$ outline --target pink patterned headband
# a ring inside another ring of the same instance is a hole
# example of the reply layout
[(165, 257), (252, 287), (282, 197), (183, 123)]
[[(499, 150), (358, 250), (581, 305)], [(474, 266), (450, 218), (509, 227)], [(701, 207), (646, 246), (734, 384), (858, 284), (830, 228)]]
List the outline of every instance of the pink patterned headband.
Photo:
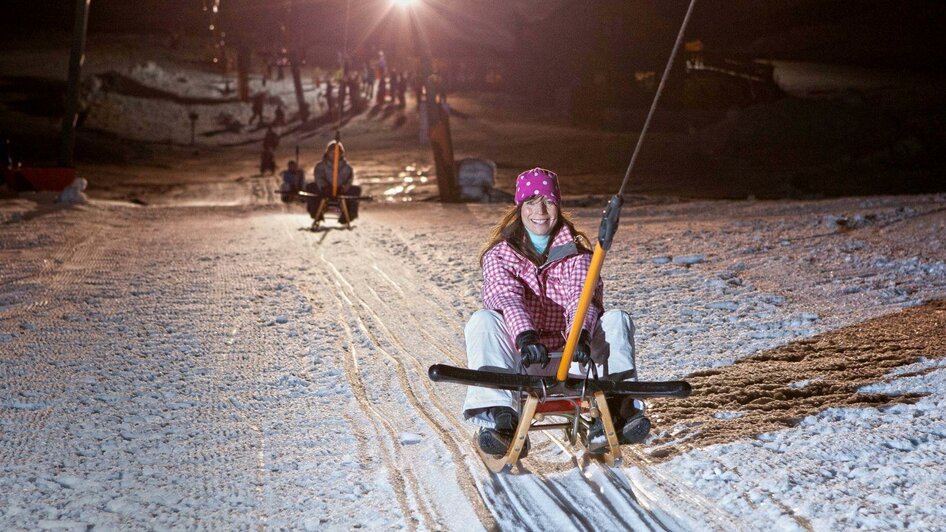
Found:
[(548, 170), (537, 167), (519, 174), (516, 185), (515, 204), (519, 205), (525, 201), (536, 195), (541, 195), (551, 200), (555, 205), (560, 206), (561, 202), (561, 197), (558, 179), (556, 174)]

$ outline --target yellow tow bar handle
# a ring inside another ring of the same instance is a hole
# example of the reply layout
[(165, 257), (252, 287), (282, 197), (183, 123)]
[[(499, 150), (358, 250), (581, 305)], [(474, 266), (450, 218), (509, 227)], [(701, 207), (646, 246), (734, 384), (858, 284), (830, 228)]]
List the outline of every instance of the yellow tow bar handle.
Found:
[(556, 376), (558, 381), (563, 382), (567, 379), (569, 369), (587, 311), (592, 301), (603, 263), (606, 255), (611, 246), (619, 224), (620, 211), (623, 204), (623, 198), (619, 195), (613, 195), (604, 213), (599, 227), (598, 240), (593, 253), (591, 264), (587, 273), (577, 309), (571, 325), (569, 333)]

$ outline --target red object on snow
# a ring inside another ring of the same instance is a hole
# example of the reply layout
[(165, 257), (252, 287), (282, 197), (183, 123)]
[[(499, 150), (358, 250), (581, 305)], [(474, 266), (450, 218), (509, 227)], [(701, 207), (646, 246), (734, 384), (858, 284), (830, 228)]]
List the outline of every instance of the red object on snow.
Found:
[(6, 181), (14, 191), (61, 191), (71, 184), (76, 177), (76, 169), (71, 167), (18, 167), (4, 170)]

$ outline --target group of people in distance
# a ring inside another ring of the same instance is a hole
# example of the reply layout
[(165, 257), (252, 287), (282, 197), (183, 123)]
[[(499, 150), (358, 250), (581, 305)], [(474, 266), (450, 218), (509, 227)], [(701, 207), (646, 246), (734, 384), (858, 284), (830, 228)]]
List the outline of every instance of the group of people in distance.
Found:
[[(321, 216), (325, 214), (318, 211), (322, 199), (334, 199), (341, 196), (356, 197), (361, 195), (361, 188), (353, 184), (354, 170), (345, 157), (345, 149), (341, 142), (333, 140), (328, 143), (321, 159), (315, 166), (313, 172), (313, 181), (306, 183), (305, 172), (294, 159), (289, 161), (286, 169), (281, 173), (282, 181), (280, 189), (281, 200), (286, 203), (303, 196), (298, 193), (304, 191), (307, 210), (314, 221), (321, 221)], [(345, 224), (357, 218), (358, 202), (352, 201), (347, 203), (349, 219), (345, 219), (344, 211), (340, 216), (339, 222)], [(338, 148), (338, 166), (337, 177), (335, 170), (336, 144)]]

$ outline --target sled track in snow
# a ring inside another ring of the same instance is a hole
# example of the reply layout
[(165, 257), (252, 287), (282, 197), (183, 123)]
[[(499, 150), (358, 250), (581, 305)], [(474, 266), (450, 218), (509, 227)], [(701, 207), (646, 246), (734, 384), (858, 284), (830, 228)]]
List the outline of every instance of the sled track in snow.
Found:
[[(588, 470), (602, 471), (612, 487), (624, 495), (626, 499), (637, 503), (631, 508), (641, 521), (655, 527), (680, 528), (676, 523), (667, 522), (667, 519), (649, 510), (646, 503), (642, 503), (634, 489), (632, 483), (620, 469), (614, 469), (582, 456), (574, 448), (546, 432), (550, 440), (571, 457), (568, 469), (576, 467), (582, 470), (587, 484), (592, 492), (599, 491), (600, 487), (588, 481), (588, 477), (595, 472)], [(722, 530), (734, 530), (730, 516), (723, 514), (702, 497), (681, 487), (671, 479), (659, 475), (644, 465), (645, 461), (638, 459), (636, 463), (651, 481), (661, 487), (661, 491), (666, 494), (673, 494), (673, 500), (684, 502), (690, 507), (699, 509), (705, 520), (714, 523), (716, 528)], [(452, 322), (457, 330), (462, 330), (463, 324), (445, 312), (443, 306), (435, 305), (440, 318)], [(546, 474), (562, 471), (562, 467), (543, 468), (531, 472), (548, 484)], [(407, 314), (417, 326), (418, 333), (431, 339), (431, 344), (439, 347), (440, 343), (427, 332), (412, 314)], [(572, 507), (567, 494), (558, 494), (557, 499), (561, 502), (563, 507), (575, 510), (575, 515), (581, 515), (581, 511)], [(450, 352), (441, 348), (441, 353), (454, 363), (462, 366), (464, 362)], [(631, 524), (624, 521), (619, 511), (612, 506), (608, 505), (617, 521), (631, 529)], [(375, 265), (374, 269), (396, 287), (399, 293), (404, 294), (394, 281)], [(458, 420), (456, 413), (443, 412), (449, 420)], [(578, 519), (576, 523), (594, 529), (589, 522)], [(503, 484), (504, 475), (494, 475), (499, 484)], [(370, 312), (372, 307), (362, 300), (362, 306)], [(463, 423), (459, 421), (460, 431), (469, 430)], [(636, 453), (632, 456), (643, 458), (642, 454)], [(370, 253), (371, 247), (361, 247)], [(630, 456), (625, 447), (625, 457)], [(384, 301), (375, 294), (379, 302)], [(467, 440), (463, 445), (471, 445)], [(385, 265), (393, 265), (390, 261)]]
[[(434, 528), (439, 524), (436, 515), (431, 512), (425, 502), (417, 497), (420, 492), (416, 475), (406, 466), (407, 460), (398, 447), (398, 431), (382, 412), (372, 404), (361, 374), (362, 369), (358, 359), (358, 351), (355, 346), (356, 341), (355, 332), (367, 333), (367, 329), (356, 317), (357, 325), (353, 327), (350, 322), (343, 322), (344, 331), (348, 343), (347, 354), (344, 360), (346, 377), (351, 386), (359, 406), (366, 416), (371, 419), (377, 433), (384, 438), (384, 460), (389, 472), (389, 479), (396, 492), (399, 505), (406, 519), (417, 519), (411, 517), (415, 512), (420, 514), (422, 523), (428, 528)], [(340, 292), (332, 293), (340, 315), (344, 315), (353, 308), (350, 301)], [(416, 529), (418, 524), (409, 522), (410, 529)], [(330, 278), (325, 278), (327, 284), (331, 283)], [(338, 346), (344, 351), (346, 346)]]
[[(375, 435), (384, 440), (382, 445), (374, 444), (359, 423), (349, 415), (345, 415), (358, 432), (358, 438), (360, 447), (373, 446), (380, 449), (381, 457), (385, 464), (389, 482), (394, 490), (398, 505), (405, 518), (407, 526), (412, 530), (417, 528), (416, 517), (412, 517), (416, 512), (421, 514), (422, 522), (429, 527), (435, 521), (429, 512), (420, 504), (412, 504), (413, 494), (417, 492), (417, 480), (404, 466), (405, 462), (397, 446), (397, 431), (382, 413), (370, 401), (362, 378), (359, 365), (354, 332), (349, 322), (342, 322), (345, 341), (338, 344), (338, 352), (344, 352), (343, 362), (345, 375), (351, 387), (353, 396), (366, 418), (370, 420)], [(329, 295), (335, 307), (336, 315), (344, 315), (347, 308), (345, 296), (339, 291), (332, 291)], [(313, 303), (317, 298), (306, 285), (300, 285), (301, 290), (306, 299)], [(319, 274), (323, 282), (319, 284), (326, 287), (337, 284), (321, 270)], [(402, 476), (392, 475), (398, 471)]]
[[(469, 445), (469, 428), (459, 420), (455, 410), (448, 409), (443, 406), (434, 387), (426, 377), (426, 366), (412, 354), (405, 341), (386, 324), (384, 319), (354, 288), (334, 264), (322, 255), (321, 259), (335, 278), (337, 288), (344, 291), (339, 295), (348, 305), (358, 329), (367, 335), (374, 348), (380, 351), (394, 365), (399, 383), (414, 411), (426, 420), (429, 427), (436, 431), (440, 440), (448, 449), (455, 464), (467, 467), (458, 473), (461, 487), (470, 501), (480, 500), (482, 504), (478, 505), (477, 512), (482, 524), (490, 529), (496, 528), (497, 524), (492, 515), (485, 510), (491, 504), (518, 515), (516, 508), (529, 507), (529, 501), (511, 500), (511, 491), (507, 489), (489, 489), (482, 485), (481, 473), (485, 470), (472, 450), (463, 452)], [(508, 527), (529, 527), (533, 519), (511, 520), (507, 517), (504, 524)], [(390, 277), (374, 265), (373, 271), (392, 284), (398, 292), (405, 293)], [(384, 305), (385, 301), (373, 290), (368, 290), (377, 298), (376, 305)], [(432, 342), (426, 345), (438, 345), (442, 339), (433, 338), (424, 332)], [(489, 482), (502, 482), (500, 475)], [(432, 408), (440, 415), (435, 416), (428, 411)], [(412, 383), (421, 382), (419, 391)], [(365, 282), (361, 286), (370, 286), (371, 282)], [(391, 345), (391, 349), (384, 348), (385, 343)], [(418, 325), (416, 318), (412, 318), (413, 324)], [(415, 331), (425, 331), (421, 326)], [(579, 530), (588, 528), (578, 525)], [(366, 277), (359, 281), (370, 281)]]
[[(446, 447), (458, 469), (458, 479), (469, 500), (478, 503), (477, 513), (485, 527), (538, 529), (551, 527), (587, 530), (615, 527), (641, 529), (679, 529), (682, 525), (663, 509), (668, 507), (665, 497), (671, 497), (676, 506), (684, 505), (699, 512), (699, 521), (711, 529), (733, 530), (733, 521), (702, 498), (652, 470), (642, 456), (625, 448), (625, 458), (635, 457), (642, 475), (659, 488), (660, 496), (649, 496), (620, 469), (612, 469), (590, 459), (550, 435), (549, 441), (561, 448), (568, 458), (563, 464), (529, 459), (523, 465), (525, 474), (496, 475), (488, 472), (470, 447), (471, 427), (460, 420), (457, 388), (432, 385), (426, 377), (427, 365), (436, 361), (464, 364), (456, 352), (449, 349), (458, 331), (462, 334), (463, 323), (448, 310), (455, 301), (434, 297), (424, 306), (423, 321), (415, 315), (416, 297), (429, 297), (433, 294), (408, 294), (395, 279), (401, 276), (419, 276), (419, 272), (384, 251), (370, 238), (353, 231), (336, 240), (319, 240), (319, 260), (335, 291), (333, 295), (340, 310), (351, 317), (345, 325), (350, 341), (350, 380), (361, 379), (355, 345), (356, 335), (363, 334), (371, 347), (393, 366), (397, 381), (413, 412), (420, 416)], [(377, 419), (384, 420), (384, 416), (372, 403), (362, 384), (357, 397), (362, 408)], [(408, 481), (404, 488), (420, 494), (417, 476), (405, 475)], [(432, 322), (454, 330), (452, 338), (446, 338), (431, 327)], [(558, 478), (576, 470), (580, 472), (580, 483)], [(427, 346), (428, 358), (422, 360), (411, 344)], [(389, 439), (396, 442), (397, 431), (390, 423), (384, 422)], [(550, 501), (561, 510), (561, 515), (546, 516)], [(436, 516), (425, 514), (425, 526), (438, 522)], [(395, 450), (388, 458), (393, 460), (402, 456)], [(392, 463), (390, 469), (404, 471), (404, 467)], [(331, 259), (322, 250), (331, 249)]]
[[(347, 339), (347, 348), (343, 345), (339, 345), (339, 350), (345, 352), (344, 367), (346, 377), (352, 388), (353, 394), (363, 413), (371, 420), (376, 434), (384, 439), (384, 443), (380, 446), (387, 470), (391, 473), (398, 471), (402, 476), (389, 474), (388, 478), (395, 492), (398, 504), (408, 523), (410, 529), (417, 529), (416, 523), (411, 523), (413, 513), (420, 513), (424, 524), (429, 527), (433, 519), (430, 513), (414, 499), (413, 494), (417, 493), (417, 480), (409, 470), (405, 469), (403, 457), (397, 446), (397, 431), (380, 411), (370, 402), (361, 374), (355, 342), (355, 335), (349, 323), (343, 323), (344, 333)], [(343, 302), (344, 297), (334, 292), (332, 296), (339, 312), (344, 314), (346, 307)], [(368, 437), (361, 435), (361, 445), (371, 445)], [(358, 425), (353, 419), (352, 423), (357, 429)], [(311, 294), (307, 292), (307, 297), (312, 298)]]
[[(410, 351), (398, 337), (385, 325), (383, 320), (369, 303), (351, 288), (350, 295), (357, 298), (363, 312), (372, 318), (387, 339), (394, 342), (399, 352), (404, 354), (411, 363), (416, 375), (422, 375), (421, 382), (428, 398), (436, 398), (435, 387), (425, 377), (427, 368), (415, 357), (410, 355)], [(443, 408), (438, 400), (431, 403), (451, 425), (455, 432), (451, 432), (440, 426), (436, 426), (442, 438), (450, 447), (471, 445), (469, 439), (458, 439), (454, 434), (467, 432), (470, 428), (459, 420), (456, 412)], [(572, 514), (577, 529), (594, 529), (591, 522), (583, 517), (581, 509), (575, 507), (566, 496), (549, 483), (547, 487), (550, 497), (560, 502), (562, 507)], [(455, 355), (440, 347), (440, 341), (428, 332), (413, 314), (408, 314), (418, 334), (427, 338), (434, 347), (454, 363), (463, 364)], [(402, 296), (405, 292), (387, 275), (375, 263), (372, 268), (392, 284)], [(503, 486), (504, 475), (495, 475), (490, 472), (492, 483), (509, 489), (512, 486)], [(527, 506), (529, 501), (515, 501), (505, 500), (503, 506)], [(398, 366), (403, 385), (410, 385), (403, 367)], [(383, 299), (369, 286), (365, 288), (376, 298), (376, 304), (383, 303)], [(507, 496), (513, 492), (508, 489), (500, 489), (499, 493)], [(437, 306), (441, 318), (447, 318), (441, 307)], [(380, 346), (380, 338), (373, 337), (375, 344)], [(414, 400), (415, 407), (419, 409), (424, 408)], [(332, 266), (333, 271), (341, 278), (341, 274)], [(455, 455), (463, 455), (462, 451), (457, 449)], [(544, 478), (543, 473), (536, 473), (540, 478)], [(529, 521), (525, 520), (518, 525), (525, 525)], [(433, 424), (434, 420), (429, 416), (425, 415)], [(570, 449), (566, 451), (575, 456)], [(461, 328), (463, 324), (455, 324)], [(391, 356), (385, 351), (386, 356)]]
[[(105, 261), (108, 254), (116, 250), (111, 238), (102, 238), (102, 233), (112, 228), (96, 224), (93, 232), (66, 244), (54, 242), (50, 258), (42, 260), (30, 274), (0, 284), (3, 292), (10, 290), (17, 292), (18, 285), (24, 285), (17, 302), (9, 308), (0, 310), (0, 321), (20, 321), (20, 328), (33, 327), (33, 322), (43, 323), (52, 309), (72, 311), (77, 300), (97, 291), (89, 288), (88, 274)], [(70, 355), (60, 351), (50, 360), (37, 361), (46, 368), (43, 374), (30, 376), (30, 397), (35, 397), (48, 407), (19, 409), (0, 408), (0, 427), (15, 419), (22, 422), (36, 432), (47, 430), (56, 432), (60, 442), (68, 441), (59, 426), (50, 427), (49, 420), (56, 420), (64, 408), (62, 403), (42, 398), (57, 396), (74, 385), (71, 373), (58, 365)], [(15, 463), (23, 458), (16, 454), (31, 447), (27, 442), (37, 434), (11, 432), (15, 452), (11, 455), (8, 463)], [(63, 343), (60, 330), (53, 330), (36, 338), (33, 345), (37, 350), (53, 350), (51, 346)], [(32, 223), (42, 223), (37, 218), (30, 223), (12, 225), (5, 228), (26, 235), (34, 231)], [(62, 294), (68, 291), (75, 294), (73, 301), (62, 301)], [(50, 447), (58, 447), (61, 443), (50, 443)], [(0, 449), (1, 458), (8, 449)], [(61, 305), (51, 307), (50, 302)]]
[[(398, 502), (410, 528), (443, 529), (445, 525), (429, 495), (426, 496), (417, 473), (411, 467), (411, 458), (407, 457), (400, 445), (398, 427), (391, 421), (392, 401), (385, 405), (373, 400), (366, 385), (365, 372), (380, 372), (371, 365), (378, 363), (372, 350), (380, 353), (385, 361), (394, 367), (398, 381), (398, 389), (403, 391), (412, 408), (409, 412), (424, 417), (428, 425), (438, 432), (438, 439), (446, 444), (452, 462), (459, 465), (464, 463), (465, 457), (459, 447), (440, 429), (440, 423), (430, 417), (422, 406), (429, 401), (417, 397), (400, 360), (383, 347), (386, 331), (375, 332), (377, 325), (383, 323), (365, 312), (364, 301), (358, 298), (353, 287), (338, 269), (318, 251), (320, 256), (318, 273), (322, 280), (318, 286), (328, 288), (335, 308), (333, 314), (342, 317), (341, 322), (348, 345), (339, 345), (339, 352), (345, 352), (344, 369), (356, 400), (367, 418), (371, 420), (378, 436), (384, 439), (382, 458), (391, 472), (398, 472), (400, 475), (389, 475), (389, 479), (397, 494)], [(460, 468), (460, 483), (467, 497), (477, 498), (473, 475)], [(491, 515), (483, 509), (477, 516), (489, 528), (495, 528)], [(309, 288), (303, 286), (303, 291), (310, 300), (314, 298)], [(360, 337), (367, 340), (367, 346), (358, 346)], [(360, 357), (359, 352), (369, 354)]]
[[(347, 310), (356, 324), (356, 328), (366, 336), (380, 353), (394, 365), (400, 385), (415, 412), (423, 416), (430, 427), (437, 431), (441, 441), (446, 445), (456, 464), (461, 464), (466, 460), (458, 445), (440, 423), (427, 413), (422, 403), (411, 385), (406, 371), (401, 361), (382, 347), (382, 339), (374, 333), (366, 322), (365, 317), (369, 318), (380, 328), (386, 339), (397, 343), (397, 338), (384, 327), (383, 322), (355, 292), (353, 288), (335, 266), (321, 255), (320, 259), (334, 277), (335, 283), (340, 292), (335, 295), (340, 304), (343, 300)], [(475, 494), (470, 488), (474, 480), (472, 475), (464, 474), (460, 482), (468, 497)], [(363, 408), (372, 412), (382, 420), (385, 418), (370, 404), (362, 388), (361, 399)], [(494, 528), (491, 517), (487, 514), (479, 516), (489, 528)], [(352, 327), (349, 323), (347, 327), (350, 340), (354, 342)], [(385, 421), (391, 432), (393, 439), (396, 435), (394, 429)], [(408, 356), (415, 366), (420, 366), (416, 359)], [(414, 493), (419, 492), (415, 478), (413, 488)], [(353, 370), (357, 378), (358, 370), (356, 366)], [(360, 305), (355, 304), (351, 297), (355, 298)], [(352, 360), (354, 360), (354, 347), (352, 346)], [(408, 351), (401, 349), (400, 354)]]

